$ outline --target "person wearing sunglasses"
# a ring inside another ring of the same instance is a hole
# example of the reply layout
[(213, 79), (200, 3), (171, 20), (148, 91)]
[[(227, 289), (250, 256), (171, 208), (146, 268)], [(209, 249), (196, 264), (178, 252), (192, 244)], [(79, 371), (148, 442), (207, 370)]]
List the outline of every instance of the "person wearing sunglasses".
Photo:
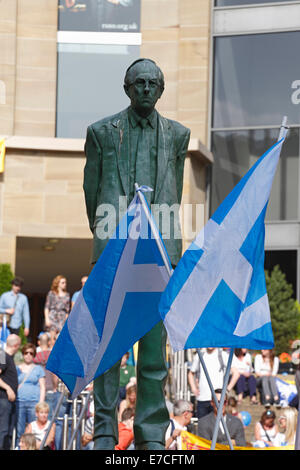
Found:
[(31, 343), (28, 343), (22, 348), (23, 362), (17, 366), (18, 379), (17, 408), (17, 442), (25, 430), (26, 425), (35, 420), (35, 407), (37, 403), (45, 400), (45, 373), (43, 368), (39, 365), (34, 364), (34, 358), (36, 354), (36, 349), (35, 345)]

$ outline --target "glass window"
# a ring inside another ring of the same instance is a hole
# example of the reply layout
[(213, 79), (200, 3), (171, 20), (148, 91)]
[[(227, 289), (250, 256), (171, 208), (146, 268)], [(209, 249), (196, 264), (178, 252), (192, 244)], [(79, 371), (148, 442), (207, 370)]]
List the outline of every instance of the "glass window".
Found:
[(298, 54), (298, 45), (300, 41), (300, 32), (285, 32), (281, 33), (275, 33), (221, 37), (215, 37), (214, 81), (213, 116), (213, 128), (261, 126), (272, 125), (277, 126), (281, 124), (283, 115), (287, 115), (289, 124), (300, 124), (300, 74), (299, 63), (295, 58)]
[(112, 115), (129, 106), (129, 100), (123, 89), (124, 78), (126, 70), (130, 64), (140, 56), (140, 50), (139, 46), (59, 44), (58, 51), (57, 111), (56, 128), (56, 136), (66, 138), (85, 138), (88, 125), (106, 116)]
[(222, 6), (231, 6), (250, 5), (255, 4), (274, 3), (285, 3), (285, 1), (290, 1), (288, 0), (215, 0), (215, 6), (221, 7)]
[[(212, 137), (212, 152), (214, 156), (214, 163), (212, 170), (211, 211), (213, 213), (228, 194), (260, 156), (272, 146), (278, 137), (278, 129), (265, 129), (263, 130), (227, 131), (214, 131)], [(276, 174), (274, 179), (266, 216), (266, 220), (296, 220), (298, 217), (298, 166), (299, 144), (299, 128), (290, 129), (286, 140), (283, 146), (281, 155)]]

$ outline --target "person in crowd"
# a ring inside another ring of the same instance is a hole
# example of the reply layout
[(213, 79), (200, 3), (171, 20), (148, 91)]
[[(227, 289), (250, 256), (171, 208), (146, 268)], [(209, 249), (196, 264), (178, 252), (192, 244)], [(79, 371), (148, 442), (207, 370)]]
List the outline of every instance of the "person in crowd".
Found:
[(83, 448), (83, 450), (92, 450), (93, 448), (93, 444), (94, 424), (94, 416), (89, 416), (85, 423), (84, 432), (81, 439), (81, 443)]
[(118, 443), (115, 447), (115, 450), (126, 450), (130, 448), (134, 440), (133, 427), (134, 420), (134, 416), (135, 412), (133, 408), (127, 408), (122, 412), (121, 421), (118, 425), (118, 429), (119, 439)]
[(253, 447), (274, 447), (278, 445), (279, 435), (278, 437), (279, 431), (278, 426), (276, 422), (276, 415), (274, 411), (268, 409), (268, 410), (264, 411), (261, 416), (260, 420), (255, 423), (254, 434), (255, 441), (253, 443)]
[(41, 345), (41, 340), (43, 339), (45, 342), (45, 338), (44, 335), (47, 335), (49, 340), (48, 343), (48, 349), (52, 349), (50, 347), (50, 333), (45, 331), (41, 331), (38, 336), (37, 338), (36, 355), (42, 350)]
[[(35, 407), (36, 419), (27, 425), (25, 432), (26, 433), (34, 434), (36, 441), (36, 445), (37, 449), (41, 449), (41, 445), (46, 433), (47, 433), (50, 425), (49, 414), (49, 405), (45, 402), (39, 402)], [(55, 433), (55, 422), (51, 427), (51, 429), (45, 442), (43, 448), (51, 449), (54, 443)]]
[(72, 297), (71, 302), (71, 309), (73, 308), (76, 301), (78, 297), (80, 292), (88, 278), (88, 276), (83, 276), (81, 279), (81, 289), (75, 292)]
[(37, 450), (35, 434), (25, 433), (21, 436), (19, 446), (17, 449), (18, 450)]
[(238, 410), (238, 402), (235, 397), (231, 396), (229, 396), (227, 402), (227, 406), (226, 411), (230, 414), (237, 417), (238, 418), (242, 421), (242, 416), (240, 412)]
[(181, 441), (181, 433), (183, 430), (187, 430), (187, 426), (190, 424), (193, 413), (194, 415), (193, 405), (191, 402), (184, 400), (179, 400), (174, 403), (174, 417), (170, 419), (170, 423), (167, 429), (165, 439), (165, 448), (168, 450), (182, 450)]
[(232, 365), (239, 373), (239, 377), (236, 383), (235, 387), (238, 397), (238, 404), (242, 403), (243, 397), (245, 392), (249, 390), (250, 400), (252, 404), (257, 404), (256, 391), (256, 379), (252, 372), (252, 361), (250, 353), (244, 348), (235, 349)]
[(24, 325), (24, 334), (27, 338), (29, 334), (30, 322), (30, 313), (28, 299), (26, 295), (21, 292), (24, 283), (23, 279), (19, 277), (15, 277), (11, 282), (12, 286), (12, 290), (2, 293), (0, 300), (0, 314), (4, 314), (8, 315), (8, 327), (11, 334), (19, 335), (20, 329), (23, 323)]
[(50, 334), (43, 332), (39, 336), (39, 348), (34, 359), (34, 363), (39, 365), (43, 367), (45, 374), (45, 381), (46, 391), (45, 400), (49, 407), (49, 418), (51, 419), (55, 406), (57, 399), (57, 395), (58, 377), (50, 371), (46, 369), (46, 364), (49, 356), (51, 352), (50, 343)]
[(60, 274), (53, 279), (50, 291), (47, 294), (44, 312), (45, 318), (45, 324), (46, 328), (50, 331), (51, 339), (51, 346), (53, 346), (57, 334), (61, 331), (66, 320), (70, 312), (70, 295), (67, 291), (67, 281), (65, 277)]
[(174, 403), (169, 399), (167, 394), (167, 390), (165, 390), (165, 396), (166, 406), (168, 410), (169, 414), (169, 417), (172, 418), (174, 417)]
[[(245, 434), (243, 425), (240, 419), (226, 412), (227, 400), (228, 398), (226, 394), (223, 406), (223, 418), (225, 422), (233, 445), (240, 446), (246, 446)], [(198, 424), (198, 435), (203, 438), (210, 440), (212, 440), (216, 421), (217, 411), (218, 411), (214, 400), (211, 401), (213, 411), (199, 419)], [(220, 426), (218, 432), (217, 439), (217, 443), (228, 445), (228, 440), (222, 425), (222, 422), (220, 422)], [(220, 401), (222, 389), (216, 389), (215, 394), (218, 401)]]
[[(188, 373), (188, 381), (192, 392), (195, 396), (197, 401), (197, 418), (199, 419), (212, 411), (211, 401), (212, 397), (211, 391), (199, 358), (198, 354), (195, 354), (192, 364)], [(202, 356), (214, 389), (218, 388), (222, 388), (225, 371), (228, 359), (228, 354), (220, 348), (206, 348), (204, 351)], [(229, 391), (234, 387), (239, 376), (238, 372), (233, 366), (231, 369), (231, 377), (227, 389)]]
[(9, 450), (11, 446), (12, 431), (15, 424), (15, 404), (18, 387), (18, 378), (13, 356), (16, 350), (16, 344), (21, 343), (15, 340), (15, 335), (9, 335), (7, 339), (6, 350), (0, 349), (0, 450)]
[(298, 412), (294, 407), (288, 407), (283, 409), (281, 414), (278, 419), (280, 431), (282, 434), (282, 438), (280, 441), (280, 445), (294, 446), (295, 442), (297, 426)]
[(266, 408), (270, 408), (271, 404), (275, 404), (280, 409), (280, 404), (279, 397), (276, 384), (276, 377), (278, 372), (279, 366), (279, 359), (274, 354), (274, 350), (261, 350), (261, 354), (257, 354), (255, 357), (254, 366), (255, 373), (257, 378), (257, 386), (260, 386), (262, 389), (262, 393), (263, 397), (262, 401)]
[(134, 366), (127, 363), (129, 358), (129, 352), (128, 352), (122, 357), (121, 361), (120, 370), (120, 386), (119, 399), (121, 400), (125, 399), (126, 395), (126, 387), (133, 377), (136, 377), (136, 371)]
[[(83, 450), (93, 450), (94, 444), (93, 446), (94, 425), (94, 401), (92, 398), (89, 403), (87, 417), (86, 422), (85, 420), (84, 432), (81, 439), (81, 443)], [(91, 391), (93, 386), (91, 383)], [(89, 387), (87, 387), (88, 391)]]
[(136, 404), (136, 384), (130, 382), (127, 384), (126, 391), (126, 395), (125, 399), (121, 401), (119, 408), (118, 420), (121, 421), (121, 417), (123, 412), (126, 408), (130, 408), (134, 410), (135, 412)]
[(17, 403), (17, 442), (20, 437), (25, 431), (26, 424), (35, 420), (35, 406), (37, 403), (45, 400), (45, 393), (46, 389), (45, 384), (45, 373), (43, 368), (39, 365), (34, 365), (34, 358), (36, 353), (36, 349), (35, 345), (31, 343), (28, 343), (22, 348), (23, 362), (17, 366), (18, 378), (19, 386), (18, 384)]

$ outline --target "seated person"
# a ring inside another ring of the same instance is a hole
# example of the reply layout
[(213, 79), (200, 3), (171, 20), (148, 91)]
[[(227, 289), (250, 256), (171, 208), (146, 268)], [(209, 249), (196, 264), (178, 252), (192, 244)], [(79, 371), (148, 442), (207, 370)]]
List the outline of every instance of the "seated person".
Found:
[[(233, 445), (240, 446), (246, 446), (245, 435), (243, 425), (240, 419), (230, 414), (226, 414), (227, 397), (225, 397), (223, 408), (223, 417), (231, 439)], [(217, 412), (217, 408), (214, 401), (212, 399), (211, 404), (213, 408), (213, 411), (198, 420), (198, 434), (199, 436), (208, 440), (212, 440), (216, 421)], [(220, 423), (220, 427), (218, 431), (217, 439), (217, 443), (227, 445), (229, 444), (224, 430), (221, 421)], [(216, 388), (215, 393), (218, 401), (220, 401), (222, 390)]]
[(266, 410), (262, 415), (259, 421), (255, 423), (254, 434), (255, 440), (253, 443), (253, 447), (274, 447), (278, 445), (278, 439), (279, 431), (278, 426), (276, 423), (276, 417), (275, 413), (271, 410)]
[(252, 372), (252, 361), (250, 353), (244, 348), (239, 348), (235, 350), (232, 364), (239, 373), (239, 377), (236, 383), (235, 388), (238, 395), (238, 404), (241, 404), (243, 399), (244, 393), (248, 390), (249, 392), (251, 403), (257, 404), (256, 393), (256, 379)]
[(134, 411), (132, 408), (128, 408), (123, 411), (121, 418), (121, 421), (118, 426), (119, 440), (118, 444), (115, 446), (115, 450), (126, 450), (130, 447), (133, 442), (134, 438), (133, 430), (134, 416)]
[(184, 400), (179, 400), (175, 402), (173, 409), (173, 418), (170, 419), (170, 423), (167, 429), (165, 439), (165, 448), (169, 450), (181, 450), (181, 440), (180, 436), (182, 431), (187, 429), (187, 425), (190, 424), (193, 413), (193, 406), (191, 402)]
[(262, 388), (262, 395), (264, 402), (265, 408), (270, 408), (271, 404), (275, 404), (277, 408), (280, 408), (280, 403), (279, 396), (276, 383), (276, 377), (278, 373), (279, 365), (279, 359), (274, 354), (274, 350), (261, 350), (261, 354), (257, 354), (255, 357), (255, 364), (254, 362), (255, 373), (257, 377), (257, 385)]
[[(35, 409), (36, 413), (36, 420), (28, 424), (26, 428), (25, 432), (30, 434), (34, 434), (36, 440), (36, 444), (38, 450), (44, 438), (44, 437), (48, 430), (50, 424), (50, 420), (48, 420), (49, 410), (49, 405), (45, 402), (41, 402), (36, 405)], [(53, 424), (50, 431), (48, 436), (44, 444), (44, 447), (51, 449), (52, 444), (53, 446), (55, 435), (55, 424)]]

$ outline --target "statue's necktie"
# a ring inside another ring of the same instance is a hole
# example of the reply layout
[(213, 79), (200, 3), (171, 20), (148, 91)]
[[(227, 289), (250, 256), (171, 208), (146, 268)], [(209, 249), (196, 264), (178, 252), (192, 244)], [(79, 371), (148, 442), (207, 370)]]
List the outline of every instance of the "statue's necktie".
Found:
[[(136, 174), (135, 181), (140, 185), (145, 185), (151, 187), (151, 165), (150, 158), (149, 137), (148, 133), (152, 130), (151, 129), (148, 123), (148, 119), (141, 119), (139, 123), (142, 129), (141, 130), (138, 141), (136, 163)], [(151, 203), (151, 192), (144, 194), (149, 204)]]

